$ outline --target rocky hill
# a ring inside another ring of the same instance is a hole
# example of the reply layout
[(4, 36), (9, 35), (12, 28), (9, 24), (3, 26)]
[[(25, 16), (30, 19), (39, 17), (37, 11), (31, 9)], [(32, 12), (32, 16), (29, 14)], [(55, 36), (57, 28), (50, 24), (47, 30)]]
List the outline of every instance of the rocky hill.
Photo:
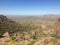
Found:
[(19, 30), (20, 25), (13, 21), (7, 18), (6, 16), (0, 15), (0, 36), (4, 34), (5, 32), (9, 32), (9, 34), (11, 34), (17, 31), (18, 30)]

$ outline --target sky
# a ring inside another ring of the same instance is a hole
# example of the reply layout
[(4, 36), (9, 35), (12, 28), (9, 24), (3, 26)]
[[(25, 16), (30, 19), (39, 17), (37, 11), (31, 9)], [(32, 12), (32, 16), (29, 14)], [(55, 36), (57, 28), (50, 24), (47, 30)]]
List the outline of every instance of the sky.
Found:
[(37, 15), (50, 14), (60, 14), (60, 0), (0, 0), (0, 14), (9, 15)]

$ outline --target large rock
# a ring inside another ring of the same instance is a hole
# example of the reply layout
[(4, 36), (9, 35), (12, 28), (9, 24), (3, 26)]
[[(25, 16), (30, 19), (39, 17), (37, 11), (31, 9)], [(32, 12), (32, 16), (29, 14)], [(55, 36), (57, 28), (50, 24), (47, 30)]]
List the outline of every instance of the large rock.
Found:
[(56, 36), (60, 37), (60, 17), (55, 24), (54, 30), (55, 32)]

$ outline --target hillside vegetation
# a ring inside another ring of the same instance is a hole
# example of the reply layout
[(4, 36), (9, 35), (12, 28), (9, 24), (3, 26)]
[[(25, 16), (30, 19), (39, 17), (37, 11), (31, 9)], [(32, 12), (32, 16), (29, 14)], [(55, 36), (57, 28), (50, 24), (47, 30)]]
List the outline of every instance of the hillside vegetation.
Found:
[[(59, 34), (60, 34), (60, 19), (58, 19), (58, 17), (55, 16), (55, 17), (53, 16), (53, 17), (50, 17), (50, 16), (47, 17), (47, 16), (45, 17), (45, 16), (41, 16), (42, 17), (26, 16), (26, 17), (16, 17), (15, 19), (14, 17), (9, 17), (7, 18), (6, 16), (0, 15), (0, 37), (2, 37), (5, 32), (8, 32), (10, 37), (9, 38), (10, 38), (8, 41), (7, 40), (3, 42), (6, 42), (4, 43), (5, 45), (60, 45), (60, 35)], [(49, 17), (49, 18), (48, 18)], [(54, 17), (54, 18), (53, 17)], [(57, 21), (56, 21), (57, 20)], [(6, 44), (5, 43), (6, 43)], [(3, 44), (2, 44), (3, 45)]]

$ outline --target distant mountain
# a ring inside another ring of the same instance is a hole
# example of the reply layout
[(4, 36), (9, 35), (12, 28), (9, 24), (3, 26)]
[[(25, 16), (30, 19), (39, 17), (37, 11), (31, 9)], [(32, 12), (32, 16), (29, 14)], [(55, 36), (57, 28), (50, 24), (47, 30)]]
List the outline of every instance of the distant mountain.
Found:
[(59, 19), (60, 15), (54, 14), (44, 14), (46, 15), (42, 15), (38, 16), (39, 15), (35, 16), (11, 16), (13, 17), (9, 16), (11, 17), (8, 16), (9, 19), (10, 17), (10, 19), (15, 21), (19, 23), (21, 22), (28, 21), (28, 20), (31, 21), (31, 20), (34, 21), (38, 20), (42, 21), (40, 20), (44, 21), (48, 21), (46, 20), (52, 21), (56, 21), (58, 17)]

